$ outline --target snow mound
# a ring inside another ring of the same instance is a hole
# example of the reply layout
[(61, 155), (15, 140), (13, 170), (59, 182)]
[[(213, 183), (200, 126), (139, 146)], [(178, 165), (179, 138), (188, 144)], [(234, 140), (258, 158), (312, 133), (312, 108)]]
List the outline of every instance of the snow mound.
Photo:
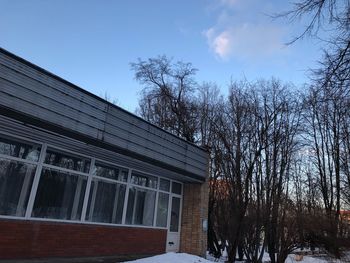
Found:
[[(124, 262), (127, 263), (213, 263), (215, 258), (209, 257), (212, 261), (194, 255), (183, 253), (177, 253), (172, 252), (168, 253), (155, 256), (132, 261)], [(330, 263), (328, 262), (337, 263), (350, 262), (347, 256), (345, 260), (328, 259), (330, 260), (308, 256), (304, 256), (302, 261), (296, 261), (294, 254), (290, 254), (284, 263)], [(269, 262), (269, 258), (266, 253), (264, 256), (263, 262)], [(222, 263), (226, 260), (222, 259), (214, 261), (217, 263)], [(236, 261), (236, 262), (244, 263), (240, 261)], [(350, 252), (349, 255), (350, 257)]]
[(128, 261), (128, 263), (214, 263), (211, 261), (209, 261), (205, 259), (198, 256), (192, 255), (185, 253), (178, 253), (170, 252), (165, 254), (164, 254), (146, 258), (140, 259), (133, 261)]
[(301, 261), (296, 261), (294, 257), (296, 256), (294, 254), (290, 254), (292, 255), (289, 255), (285, 262), (286, 263), (299, 263), (297, 262), (304, 263), (325, 263), (329, 262), (329, 261), (318, 258), (317, 258), (306, 256), (305, 255)]

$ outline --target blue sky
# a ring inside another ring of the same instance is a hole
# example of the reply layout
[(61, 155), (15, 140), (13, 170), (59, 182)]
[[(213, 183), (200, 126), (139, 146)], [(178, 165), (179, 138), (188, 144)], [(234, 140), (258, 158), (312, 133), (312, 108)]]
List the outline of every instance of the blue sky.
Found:
[(224, 94), (231, 79), (240, 79), (244, 77), (250, 80), (274, 76), (284, 81), (300, 85), (307, 81), (307, 69), (316, 67), (316, 62), (320, 57), (320, 46), (317, 41), (309, 39), (302, 40), (290, 46), (285, 45), (292, 37), (301, 32), (303, 23), (289, 24), (285, 19), (273, 20), (267, 15), (287, 10), (291, 7), (287, 1), (269, 0), (179, 0), (175, 1), (157, 0), (130, 0), (126, 1), (98, 0), (73, 1), (33, 0), (28, 1), (0, 0), (0, 46), (58, 75), (91, 92), (101, 96), (106, 93), (112, 98), (117, 100), (119, 105), (131, 112), (135, 111), (141, 87), (134, 79), (134, 75), (130, 68), (130, 62), (135, 62), (139, 57), (143, 59), (164, 54), (174, 59), (192, 63), (199, 71), (196, 76), (198, 82), (208, 81), (217, 83)]

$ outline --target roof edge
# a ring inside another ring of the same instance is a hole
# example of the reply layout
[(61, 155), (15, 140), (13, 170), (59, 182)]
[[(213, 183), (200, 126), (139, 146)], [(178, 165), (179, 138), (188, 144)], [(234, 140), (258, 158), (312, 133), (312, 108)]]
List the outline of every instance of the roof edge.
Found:
[(106, 103), (110, 106), (115, 108), (127, 114), (144, 122), (161, 131), (190, 145), (205, 152), (209, 152), (208, 151), (205, 147), (199, 146), (180, 137), (175, 135), (170, 132), (163, 129), (156, 125), (151, 123), (131, 112), (100, 97), (76, 85), (41, 67), (24, 59), (24, 58), (18, 56), (1, 47), (0, 48), (0, 52), (22, 63), (27, 65), (61, 82), (86, 94), (105, 103)]
[(0, 106), (0, 115), (14, 119), (21, 122), (26, 125), (30, 125), (36, 127), (52, 132), (58, 133), (64, 136), (66, 136), (85, 143), (104, 148), (110, 151), (127, 156), (146, 163), (157, 166), (164, 169), (168, 170), (189, 178), (198, 182), (205, 182), (207, 175), (204, 177), (192, 172), (174, 166), (152, 158), (144, 156), (138, 153), (109, 144), (103, 141), (97, 140), (88, 136), (65, 128), (56, 124), (49, 122), (27, 115), (6, 107)]

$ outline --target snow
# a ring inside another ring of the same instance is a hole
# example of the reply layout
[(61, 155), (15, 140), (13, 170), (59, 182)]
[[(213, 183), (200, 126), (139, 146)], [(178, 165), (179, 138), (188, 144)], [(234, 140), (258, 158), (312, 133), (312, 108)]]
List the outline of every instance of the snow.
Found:
[[(201, 257), (184, 253), (177, 253), (171, 252), (164, 254), (155, 256), (141, 259), (133, 261), (129, 261), (126, 263), (214, 263), (212, 262), (222, 263), (226, 261), (223, 259), (216, 260), (209, 255), (207, 260)], [(335, 262), (333, 263), (350, 262), (346, 260), (329, 260), (308, 256), (304, 256), (301, 261), (297, 261), (294, 254), (290, 254), (285, 262), (286, 263), (320, 263)], [(268, 262), (269, 259), (264, 257), (264, 262)]]
[(137, 260), (133, 261), (128, 261), (128, 263), (179, 263), (213, 263), (213, 261), (210, 261), (203, 258), (185, 253), (178, 253), (170, 252), (165, 254)]
[(285, 262), (286, 263), (294, 263), (298, 262), (303, 263), (325, 263), (330, 262), (322, 259), (321, 259), (308, 256), (304, 256), (302, 260), (300, 261), (296, 261), (295, 259), (295, 255), (291, 254), (293, 255), (289, 255)]
[(330, 258), (325, 255), (326, 254), (321, 255), (321, 254), (313, 256), (304, 256), (302, 260), (300, 261), (296, 261), (295, 259), (295, 255), (291, 254), (288, 257), (285, 262), (286, 263), (299, 263), (297, 262), (304, 263), (328, 263), (330, 262), (335, 263), (339, 263), (350, 262), (350, 255), (348, 251), (341, 259)]

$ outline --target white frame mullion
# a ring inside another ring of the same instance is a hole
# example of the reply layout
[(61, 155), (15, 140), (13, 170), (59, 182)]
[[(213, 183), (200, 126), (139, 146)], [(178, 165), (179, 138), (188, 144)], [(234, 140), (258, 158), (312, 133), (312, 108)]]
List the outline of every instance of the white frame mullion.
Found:
[(42, 170), (43, 164), (45, 158), (47, 146), (47, 144), (42, 144), (39, 160), (34, 178), (33, 180), (32, 187), (30, 194), (26, 211), (25, 216), (26, 219), (29, 219), (31, 216), (38, 187)]
[(95, 158), (91, 158), (90, 169), (88, 176), (88, 177), (85, 194), (84, 197), (83, 206), (82, 208), (81, 221), (84, 222), (86, 218), (86, 214), (88, 202), (91, 185), (92, 179), (93, 174), (95, 170)]
[(128, 183), (126, 182), (118, 181), (116, 180), (105, 177), (104, 177), (93, 175), (93, 178), (95, 178), (99, 180), (100, 181), (102, 181), (110, 183), (122, 184), (126, 185)]
[(155, 204), (155, 208), (153, 222), (153, 226), (156, 226), (156, 220), (158, 212), (158, 205), (159, 191), (160, 183), (160, 179), (161, 178), (157, 177), (158, 180), (157, 181), (156, 197)]
[(91, 160), (92, 158), (93, 157), (84, 154), (78, 153), (75, 151), (74, 151), (60, 147), (61, 146), (56, 146), (48, 143), (47, 146), (48, 149), (53, 151), (57, 153), (65, 154), (69, 155), (73, 155), (72, 157), (84, 159)]
[[(30, 187), (30, 191), (32, 187), (30, 185), (32, 177), (31, 174), (31, 170), (27, 168), (25, 176), (21, 189), (20, 195), (17, 203), (16, 216), (21, 216), (22, 209), (20, 208), (25, 207), (26, 197), (29, 189)], [(36, 172), (36, 168), (35, 166), (35, 170)]]
[[(49, 168), (49, 169), (61, 172), (66, 172), (64, 173), (79, 175), (87, 177), (89, 176), (89, 173), (86, 173), (79, 171), (69, 169), (57, 166), (44, 163), (42, 164), (45, 168)], [(90, 165), (91, 167), (91, 162)]]
[(79, 176), (78, 177), (77, 187), (76, 187), (74, 196), (72, 209), (71, 214), (71, 218), (76, 218), (78, 212), (78, 208), (80, 199), (80, 195), (82, 194), (82, 185), (84, 180), (85, 182), (86, 178)]
[(120, 184), (115, 184), (115, 190), (116, 188), (115, 193), (114, 202), (112, 214), (112, 218), (111, 222), (114, 223), (117, 215), (117, 211), (119, 198)]
[(170, 224), (171, 216), (172, 200), (172, 195), (173, 194), (169, 193), (168, 209), (167, 222), (167, 232), (170, 232)]
[[(99, 222), (85, 221), (84, 224), (96, 225), (111, 226), (123, 227), (142, 228), (161, 229), (167, 229), (164, 227), (156, 227), (141, 225), (127, 225), (119, 224), (107, 223)], [(35, 221), (48, 222), (46, 221), (52, 222), (71, 223), (78, 224), (82, 224), (81, 220), (69, 220), (61, 219), (45, 218), (41, 218), (31, 217), (30, 219), (31, 221)], [(0, 215), (0, 219), (12, 219), (25, 221), (29, 220), (24, 217), (12, 216)]]
[(94, 182), (94, 187), (92, 193), (91, 191), (91, 187), (90, 189), (91, 197), (91, 201), (89, 209), (88, 218), (92, 220), (92, 217), (93, 215), (96, 202), (97, 191), (99, 186), (99, 181), (97, 180), (95, 181)]
[(129, 193), (129, 191), (131, 183), (131, 179), (132, 169), (129, 169), (128, 174), (126, 189), (125, 197), (124, 202), (123, 211), (122, 220), (122, 224), (125, 225), (127, 209)]
[(147, 187), (135, 184), (131, 184), (129, 185), (134, 186), (141, 189), (153, 191), (159, 191), (155, 188)]
[[(136, 169), (132, 169), (128, 167), (111, 162), (81, 154), (74, 151), (68, 150), (51, 144), (39, 142), (22, 137), (0, 132), (6, 136), (15, 138), (16, 140), (23, 140), (28, 143), (30, 142), (41, 147), (38, 161), (28, 160), (2, 154), (0, 154), (0, 158), (12, 161), (15, 161), (36, 166), (36, 168), (32, 184), (24, 217), (0, 216), (0, 218), (13, 218), (25, 220), (54, 221), (61, 222), (86, 223), (93, 224), (123, 226), (134, 227), (153, 228), (166, 229), (170, 230), (171, 213), (172, 203), (172, 196), (180, 198), (179, 233), (181, 232), (181, 223), (183, 200), (183, 183), (179, 181), (156, 175)], [(42, 170), (46, 168), (68, 173), (72, 175), (80, 175), (87, 179), (86, 187), (82, 209), (82, 213), (79, 220), (65, 220), (55, 219), (35, 218), (31, 217), (40, 181)], [(126, 186), (123, 207), (122, 220), (121, 224), (94, 222), (86, 221), (86, 217), (92, 181), (95, 178), (99, 180)], [(156, 192), (154, 216), (152, 226), (136, 225), (126, 225), (127, 208), (130, 190), (133, 187)], [(48, 147), (54, 151), (57, 150), (69, 154), (73, 154), (79, 157), (90, 159), (90, 169), (88, 173), (68, 169), (44, 163), (46, 154)], [(108, 178), (100, 177), (94, 175), (95, 166), (96, 162), (100, 162), (115, 166), (121, 169), (128, 169), (128, 174), (127, 181), (125, 182)], [(164, 193), (169, 195), (167, 219), (167, 224), (166, 228), (162, 227), (157, 227), (158, 206), (159, 198), (159, 193)], [(132, 172), (134, 171), (143, 174), (152, 176), (157, 178), (157, 188), (147, 187), (131, 183)], [(165, 191), (160, 189), (160, 179), (170, 180), (170, 191)], [(180, 195), (172, 193), (172, 182), (180, 183), (182, 187), (182, 191)]]
[(1, 154), (0, 153), (0, 158), (5, 159), (11, 160), (12, 161), (16, 161), (28, 164), (37, 165), (38, 163), (38, 161), (33, 161), (25, 159), (20, 158), (7, 155)]
[[(177, 181), (170, 180), (171, 188), (170, 186), (169, 199), (168, 205), (169, 205), (168, 209), (167, 228), (167, 235), (171, 234), (169, 233), (176, 234), (177, 234), (180, 239), (181, 231), (182, 214), (183, 198), (183, 194), (184, 190), (183, 187), (184, 187), (183, 183), (181, 183)], [(180, 199), (179, 218), (178, 226), (178, 230), (179, 231), (175, 232), (170, 231), (171, 218), (171, 214), (173, 197), (178, 198)], [(178, 194), (172, 193), (172, 188), (173, 182), (180, 183), (181, 185), (181, 194)], [(168, 243), (168, 238), (167, 241)]]

